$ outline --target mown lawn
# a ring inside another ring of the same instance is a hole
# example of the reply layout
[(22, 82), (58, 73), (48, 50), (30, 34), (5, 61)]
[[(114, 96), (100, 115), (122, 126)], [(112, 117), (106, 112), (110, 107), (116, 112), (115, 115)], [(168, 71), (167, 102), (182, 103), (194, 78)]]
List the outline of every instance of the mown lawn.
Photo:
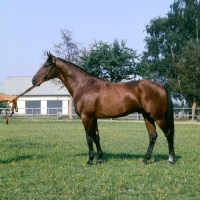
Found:
[(21, 200), (34, 199), (120, 199), (182, 199), (200, 199), (200, 125), (176, 124), (175, 151), (176, 152), (175, 165), (171, 166), (167, 165), (168, 153), (167, 142), (162, 132), (158, 129), (159, 136), (153, 152), (152, 158), (147, 165), (141, 165), (142, 158), (147, 150), (148, 140), (147, 132), (143, 123), (132, 122), (106, 122), (100, 121), (99, 124), (102, 148), (104, 152), (104, 163), (101, 165), (96, 165), (88, 166), (85, 164), (88, 158), (88, 150), (83, 127), (80, 121), (61, 121), (37, 119), (33, 121), (30, 119), (11, 119), (10, 125), (5, 124), (5, 119), (0, 119), (0, 199), (17, 199)]

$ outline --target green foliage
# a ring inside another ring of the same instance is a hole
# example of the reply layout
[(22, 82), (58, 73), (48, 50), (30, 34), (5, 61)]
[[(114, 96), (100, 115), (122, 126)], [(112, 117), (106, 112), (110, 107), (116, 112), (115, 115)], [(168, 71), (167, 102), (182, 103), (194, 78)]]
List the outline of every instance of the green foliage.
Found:
[[(149, 24), (146, 27), (147, 37), (145, 38), (146, 46), (146, 50), (143, 54), (142, 61), (138, 66), (138, 71), (140, 71), (140, 75), (146, 78), (155, 80), (164, 84), (167, 83), (172, 91), (176, 94), (179, 93), (179, 98), (185, 97), (187, 102), (188, 101), (194, 102), (194, 97), (198, 99), (195, 94), (200, 93), (198, 84), (196, 84), (196, 78), (194, 78), (198, 70), (192, 71), (193, 67), (186, 67), (185, 60), (194, 60), (192, 65), (199, 69), (200, 63), (200, 59), (194, 59), (194, 49), (198, 51), (198, 48), (200, 28), (199, 24), (200, 20), (200, 2), (195, 0), (175, 0), (173, 4), (170, 6), (170, 10), (164, 18), (159, 17), (151, 20)], [(193, 77), (189, 77), (191, 73), (193, 73)], [(192, 90), (190, 92), (189, 86)]]
[(160, 129), (157, 129), (159, 136), (157, 140), (151, 160), (146, 166), (141, 165), (141, 161), (146, 151), (148, 143), (148, 138), (144, 123), (117, 122), (99, 122), (99, 127), (101, 135), (101, 142), (104, 153), (104, 164), (89, 166), (85, 165), (88, 158), (88, 149), (84, 134), (84, 129), (80, 121), (65, 121), (37, 120), (13, 118), (8, 126), (5, 122), (5, 119), (0, 120), (1, 133), (0, 136), (0, 196), (1, 200), (8, 199), (111, 199), (183, 199), (198, 199), (200, 194), (200, 187), (199, 183), (200, 175), (200, 160), (199, 153), (200, 149), (199, 130), (199, 125), (180, 124), (176, 124), (175, 150), (176, 150), (175, 165), (171, 166), (167, 165), (168, 151), (166, 139)]
[(6, 106), (6, 102), (0, 102), (0, 108), (5, 108)]
[(185, 99), (186, 99), (190, 106), (192, 105), (193, 101), (196, 101), (200, 103), (200, 53), (199, 55), (200, 49), (200, 45), (195, 43), (189, 43), (189, 44), (182, 48), (182, 52), (178, 57), (179, 62), (176, 62), (175, 65), (179, 75), (178, 78), (178, 84), (176, 79), (170, 79), (169, 82), (174, 91), (179, 92), (177, 93), (182, 94)]
[(0, 102), (0, 112), (1, 114), (2, 110), (1, 108), (5, 108), (6, 106), (6, 102)]
[(101, 77), (106, 80), (108, 80), (112, 82), (119, 82), (125, 79), (128, 80), (133, 78), (136, 74), (135, 68), (136, 64), (135, 60), (137, 59), (136, 53), (133, 49), (126, 47), (125, 43), (122, 39), (121, 44), (116, 38), (112, 44), (108, 44), (103, 42), (102, 41), (98, 42), (95, 41), (91, 46), (90, 50), (85, 52), (83, 56), (81, 56), (81, 59), (79, 65), (84, 69), (91, 74), (95, 76)]

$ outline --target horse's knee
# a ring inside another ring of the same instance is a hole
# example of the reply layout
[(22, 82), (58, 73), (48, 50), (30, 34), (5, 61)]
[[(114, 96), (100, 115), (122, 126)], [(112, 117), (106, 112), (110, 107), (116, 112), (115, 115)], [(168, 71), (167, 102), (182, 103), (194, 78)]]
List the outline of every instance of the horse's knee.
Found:
[(157, 134), (153, 133), (150, 132), (149, 135), (149, 139), (150, 143), (155, 143), (158, 136)]
[(94, 140), (91, 136), (87, 136), (86, 139), (87, 139), (87, 143), (88, 145), (92, 144)]

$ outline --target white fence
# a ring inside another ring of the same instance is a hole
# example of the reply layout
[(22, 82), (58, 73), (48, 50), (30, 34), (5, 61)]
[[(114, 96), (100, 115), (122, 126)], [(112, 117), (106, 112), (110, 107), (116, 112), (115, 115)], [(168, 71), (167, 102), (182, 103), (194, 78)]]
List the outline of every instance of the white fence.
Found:
[[(76, 115), (75, 110), (76, 109), (72, 108), (72, 114), (64, 114), (60, 111), (64, 108), (45, 108), (47, 114), (42, 114), (40, 113), (44, 113), (42, 108), (28, 108), (24, 110), (26, 110), (26, 113), (21, 113), (15, 112), (13, 116), (14, 117), (22, 117), (26, 118), (29, 117), (33, 119), (35, 118), (44, 117), (51, 118), (49, 117), (54, 117), (58, 120), (63, 117), (76, 118), (78, 118), (77, 113)], [(192, 119), (192, 108), (184, 107), (186, 108), (174, 108), (174, 119), (177, 120), (188, 120)], [(143, 119), (142, 114), (140, 114), (136, 112), (137, 113), (134, 113), (124, 117), (118, 118), (116, 119), (126, 119), (124, 120), (130, 119), (139, 121), (139, 120)], [(200, 108), (197, 108), (195, 112), (195, 114), (194, 118), (196, 119), (200, 119)], [(5, 108), (0, 108), (0, 117), (4, 118), (5, 116)], [(10, 107), (8, 110), (8, 114), (12, 113), (11, 112)]]

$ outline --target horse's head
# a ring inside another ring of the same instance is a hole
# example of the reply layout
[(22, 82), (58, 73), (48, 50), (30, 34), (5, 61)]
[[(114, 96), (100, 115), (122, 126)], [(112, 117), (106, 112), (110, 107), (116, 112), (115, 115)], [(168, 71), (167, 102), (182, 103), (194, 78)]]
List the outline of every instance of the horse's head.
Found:
[(53, 56), (50, 52), (48, 53), (47, 54), (48, 57), (46, 61), (42, 66), (37, 72), (34, 76), (32, 80), (32, 84), (35, 85), (40, 85), (41, 83), (49, 80), (56, 77), (56, 58), (57, 57)]

